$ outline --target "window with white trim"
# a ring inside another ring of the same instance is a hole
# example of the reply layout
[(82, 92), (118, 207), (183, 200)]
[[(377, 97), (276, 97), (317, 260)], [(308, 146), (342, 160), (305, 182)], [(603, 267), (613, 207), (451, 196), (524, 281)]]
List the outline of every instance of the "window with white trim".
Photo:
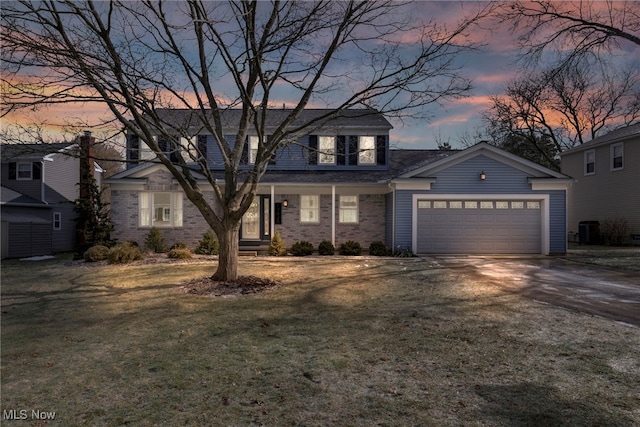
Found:
[(183, 212), (182, 193), (178, 192), (139, 192), (139, 225), (142, 227), (180, 227), (183, 225)]
[(593, 150), (588, 150), (584, 152), (584, 175), (591, 175), (595, 174), (595, 150), (591, 149)]
[(318, 164), (327, 164), (331, 165), (336, 163), (336, 158), (335, 154), (336, 150), (336, 138), (332, 136), (318, 136)]
[(300, 221), (303, 223), (319, 223), (319, 195), (300, 195)]
[(611, 169), (612, 171), (621, 170), (623, 169), (624, 163), (623, 159), (624, 155), (623, 148), (623, 143), (619, 143), (610, 145)]
[(358, 223), (358, 196), (340, 196), (339, 201), (339, 223)]
[(259, 137), (257, 136), (249, 136), (248, 157), (248, 163), (251, 164), (255, 164), (256, 161), (259, 142)]
[(53, 230), (60, 230), (62, 229), (61, 224), (61, 213), (59, 212), (54, 212), (53, 215)]
[(375, 136), (359, 136), (358, 159), (358, 164), (376, 164), (376, 151)]
[(16, 173), (17, 180), (31, 180), (33, 176), (33, 168), (32, 170), (33, 164), (30, 162), (18, 162), (16, 167), (17, 175)]

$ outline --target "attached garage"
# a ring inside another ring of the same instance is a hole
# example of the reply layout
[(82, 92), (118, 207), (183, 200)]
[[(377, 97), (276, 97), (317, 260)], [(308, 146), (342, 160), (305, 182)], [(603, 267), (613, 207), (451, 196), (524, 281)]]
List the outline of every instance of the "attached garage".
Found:
[(545, 201), (529, 199), (493, 199), (489, 197), (475, 198), (462, 198), (453, 196), (439, 199), (416, 198), (416, 240), (418, 253), (461, 254), (538, 254), (542, 252), (543, 246), (542, 208)]
[(391, 181), (393, 213), (393, 248), (409, 248), (416, 254), (554, 254), (566, 253), (567, 245), (566, 212), (566, 190), (573, 180), (569, 177), (492, 146), (484, 141), (471, 147), (404, 173)]

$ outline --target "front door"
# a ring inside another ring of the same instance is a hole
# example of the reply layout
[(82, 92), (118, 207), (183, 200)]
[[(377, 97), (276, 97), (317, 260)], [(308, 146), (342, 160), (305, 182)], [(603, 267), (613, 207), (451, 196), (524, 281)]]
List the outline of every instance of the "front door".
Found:
[(241, 231), (241, 240), (246, 241), (259, 241), (264, 240), (269, 241), (271, 237), (270, 225), (271, 221), (270, 214), (270, 196), (256, 196), (251, 205), (243, 217)]

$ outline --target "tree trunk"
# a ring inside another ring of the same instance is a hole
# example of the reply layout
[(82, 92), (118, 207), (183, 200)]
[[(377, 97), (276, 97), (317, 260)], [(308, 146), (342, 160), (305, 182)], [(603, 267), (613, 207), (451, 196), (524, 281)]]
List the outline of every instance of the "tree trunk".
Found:
[(218, 281), (231, 281), (237, 279), (238, 271), (239, 230), (240, 226), (240, 220), (233, 224), (225, 224), (220, 232), (216, 233), (220, 244), (219, 252), (218, 267), (211, 279)]

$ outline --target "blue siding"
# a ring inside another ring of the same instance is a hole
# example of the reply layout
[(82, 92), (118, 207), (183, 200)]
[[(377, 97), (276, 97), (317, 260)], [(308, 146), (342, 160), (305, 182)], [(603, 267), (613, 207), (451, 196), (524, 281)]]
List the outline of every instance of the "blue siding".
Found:
[[(531, 192), (531, 187), (527, 180), (530, 175), (483, 155), (479, 155), (473, 158), (439, 172), (436, 176), (438, 180), (432, 185), (430, 193), (435, 194), (462, 193), (473, 194), (496, 193), (494, 194), (524, 193)], [(483, 170), (487, 177), (485, 181), (480, 181), (479, 176)]]
[[(410, 191), (401, 190), (396, 192), (396, 216), (395, 233), (396, 233), (394, 250), (403, 249), (412, 249), (412, 199), (414, 192)], [(428, 192), (420, 192), (420, 194), (428, 194)]]
[(566, 192), (559, 190), (544, 192), (550, 194), (549, 218), (550, 240), (550, 253), (566, 253), (567, 249), (566, 209)]
[(392, 248), (393, 242), (393, 193), (389, 193), (385, 195), (385, 244), (388, 248)]
[[(325, 170), (329, 171), (348, 170), (389, 170), (388, 136), (387, 139), (387, 148), (385, 151), (385, 165), (372, 165), (368, 166), (356, 165), (309, 165), (309, 156), (307, 147), (309, 146), (309, 136), (301, 137), (296, 143), (291, 143), (284, 147), (278, 149), (276, 153), (276, 163), (268, 165), (268, 170), (290, 171), (297, 170)], [(221, 153), (212, 136), (208, 134), (207, 139), (207, 160), (212, 170), (223, 170), (224, 166)], [(225, 137), (232, 147), (235, 143), (235, 135), (226, 135)], [(240, 168), (249, 168), (252, 166), (248, 165)], [(349, 157), (348, 146), (346, 155)]]

